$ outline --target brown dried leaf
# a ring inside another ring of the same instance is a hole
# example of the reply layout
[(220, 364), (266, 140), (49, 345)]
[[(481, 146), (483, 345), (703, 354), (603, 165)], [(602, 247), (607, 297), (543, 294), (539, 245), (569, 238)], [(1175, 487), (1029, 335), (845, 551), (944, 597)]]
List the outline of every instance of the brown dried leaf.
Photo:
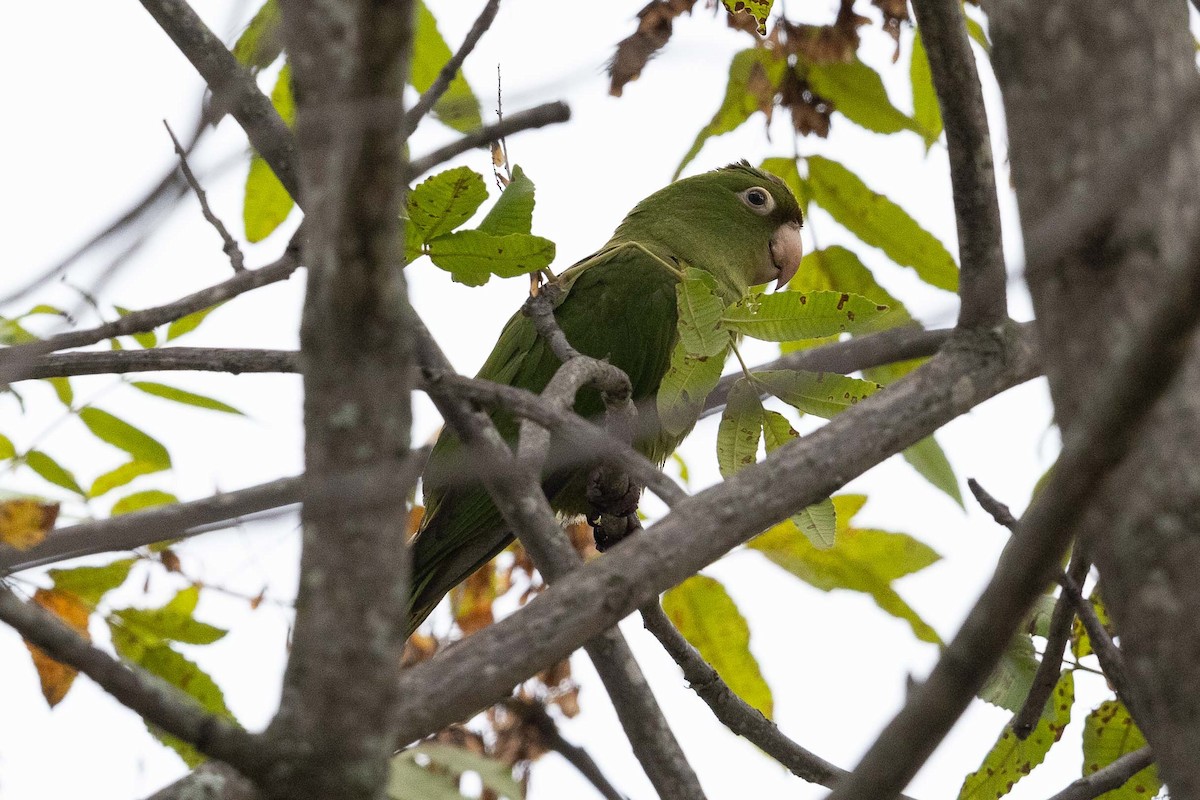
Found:
[(610, 79), (610, 95), (621, 97), (624, 85), (637, 79), (650, 58), (670, 40), (673, 20), (685, 12), (690, 12), (695, 0), (652, 0), (638, 14), (638, 26), (636, 32), (620, 42), (612, 59), (607, 66)]
[(409, 512), (406, 528), (406, 535), (410, 538), (416, 533), (420, 526), (424, 516), (425, 508), (422, 506), (413, 506)]
[(464, 634), (469, 634), (488, 626), (494, 622), (492, 605), (498, 595), (496, 589), (496, 574), (494, 562), (488, 562), (450, 592), (451, 604), (455, 620)]
[(872, 0), (872, 4), (881, 10), (883, 16), (882, 27), (895, 41), (895, 49), (892, 61), (894, 63), (898, 60), (900, 52), (900, 45), (899, 41), (901, 24), (905, 22), (910, 22), (907, 0)]
[(54, 526), (59, 510), (59, 503), (44, 503), (34, 498), (15, 498), (0, 502), (0, 542), (18, 550), (26, 550), (40, 543)]
[[(89, 641), (88, 621), (90, 610), (75, 593), (51, 589), (37, 589), (31, 601), (58, 617), (81, 636)], [(65, 697), (77, 674), (77, 670), (54, 660), (38, 647), (26, 642), (41, 684), (42, 693), (50, 707), (54, 707)]]
[(483, 735), (460, 724), (455, 723), (440, 731), (433, 737), (436, 742), (460, 748), (477, 755), (487, 755), (487, 748)]
[(580, 687), (577, 685), (573, 685), (568, 691), (557, 693), (551, 702), (558, 707), (563, 715), (568, 718), (573, 718), (578, 715), (580, 711), (579, 700)]
[(264, 587), (255, 597), (251, 598), (250, 602), (249, 602), (251, 610), (255, 610), (261, 605), (265, 598), (266, 588)]
[(173, 550), (168, 548), (159, 553), (159, 559), (168, 572), (181, 573), (181, 562), (177, 554)]
[(849, 63), (854, 60), (860, 42), (858, 28), (871, 22), (868, 18), (853, 13), (850, 7), (843, 5), (833, 25), (820, 25), (794, 24), (782, 19), (773, 29), (770, 40), (785, 53), (811, 63)]
[(550, 689), (558, 686), (564, 682), (570, 680), (572, 673), (569, 659), (564, 659), (548, 669), (538, 673), (537, 678)]
[(789, 70), (785, 75), (781, 91), (780, 105), (789, 110), (795, 131), (801, 135), (815, 134), (822, 138), (827, 137), (830, 129), (830, 118), (835, 106), (831, 102), (813, 92), (806, 81), (799, 78), (794, 72)]
[(586, 561), (600, 555), (595, 546), (595, 536), (592, 528), (582, 516), (564, 525), (565, 529), (577, 553)]
[(421, 633), (415, 633), (407, 640), (401, 661), (401, 667), (406, 668), (431, 658), (438, 650), (438, 642), (434, 637)]

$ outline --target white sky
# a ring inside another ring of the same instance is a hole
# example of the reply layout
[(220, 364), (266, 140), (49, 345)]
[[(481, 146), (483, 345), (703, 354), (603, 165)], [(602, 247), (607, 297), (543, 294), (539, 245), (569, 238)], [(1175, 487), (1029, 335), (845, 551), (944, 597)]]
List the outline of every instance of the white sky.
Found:
[[(163, 118), (182, 136), (192, 126), (201, 80), (138, 3), (8, 3), (2, 17), (11, 35), (0, 55), (0, 92), (10, 109), (0, 146), (0, 209), (7, 255), (0, 295), (44, 269), (137, 200), (174, 160)], [(507, 111), (562, 97), (572, 106), (572, 122), (511, 138), (508, 151), (538, 186), (534, 231), (558, 242), (560, 269), (599, 246), (634, 202), (667, 182), (693, 137), (720, 104), (730, 56), (751, 43), (703, 10), (678, 22), (671, 43), (620, 100), (608, 97), (602, 67), (616, 42), (631, 32), (642, 0), (573, 4), (569, 17), (547, 14), (544, 2), (505, 0), (494, 28), (467, 63), (466, 73), (487, 111), (494, 107), (496, 64), (502, 67)], [(751, 553), (739, 552), (704, 571), (723, 580), (752, 624), (752, 647), (775, 694), (777, 721), (787, 733), (834, 763), (850, 767), (903, 700), (906, 678), (926, 674), (938, 654), (861, 594), (816, 592)], [(140, 721), (81, 678), (58, 709), (47, 710), (23, 644), (11, 631), (0, 628), (0, 797), (13, 800), (78, 796), (111, 800), (142, 797), (185, 772), (179, 758), (149, 737)], [(78, 402), (92, 400), (161, 438), (176, 460), (174, 472), (141, 478), (91, 509), (104, 516), (110, 501), (134, 489), (161, 488), (190, 499), (298, 473), (302, 466), (299, 378), (175, 373), (150, 377), (217, 397), (248, 412), (245, 420), (169, 404), (102, 377), (75, 380)], [(895, 458), (847, 487), (872, 498), (856, 522), (912, 533), (944, 555), (943, 562), (898, 583), (903, 596), (948, 640), (989, 575), (1006, 535), (972, 504), (966, 514)], [(961, 479), (971, 475), (1019, 511), (1058, 447), (1041, 381), (1009, 392), (949, 425), (939, 436)], [(637, 623), (628, 620), (624, 627), (710, 796), (822, 797), (825, 790), (804, 784), (720, 727)], [(196, 616), (231, 631), (215, 646), (182, 648), (214, 676), (239, 719), (255, 730), (268, 722), (277, 702), (289, 612), (268, 602), (251, 614), (243, 600), (208, 590)], [(801, 152), (831, 155), (902, 205), (955, 251), (955, 235), (944, 146), (927, 156), (916, 134), (879, 137), (835, 116), (832, 141), (804, 139)], [(159, 225), (154, 237), (102, 292), (103, 301), (135, 308), (159, 304), (227, 277), (231, 268), (191, 198)], [(474, 373), (527, 288), (523, 278), (467, 290), (425, 261), (408, 270), (415, 305), (461, 372)], [(294, 592), (297, 550), (294, 519), (199, 538), (178, 548), (188, 575), (253, 597), (262, 588), (285, 602)], [(76, 418), (66, 419), (47, 384), (21, 385), (30, 410), (24, 417), (10, 397), (0, 397), (0, 429), (23, 448), (34, 441), (88, 481), (121, 462), (121, 454), (89, 437)], [(294, 348), (304, 278), (239, 298), (214, 314), (186, 345)], [(567, 738), (586, 746), (620, 790), (635, 798), (652, 796), (586, 659), (574, 659), (585, 714), (562, 725)], [(977, 701), (909, 789), (917, 798), (953, 797), (1010, 715)], [(953, 323), (955, 298), (921, 284), (815, 210), (804, 235), (852, 246), (917, 316), (939, 326)], [(239, 236), (244, 160), (216, 175), (211, 168), (243, 153), (244, 136), (228, 118), (193, 159), (216, 211)], [(1079, 776), (1081, 719), (1105, 694), (1101, 680), (1080, 674), (1075, 720), (1045, 766), (1019, 785), (1012, 798), (1045, 797)], [(736, 133), (709, 141), (688, 172), (792, 151), (782, 114), (765, 139), (761, 115)], [(891, 66), (892, 42), (874, 26), (863, 29), (866, 59), (881, 71), (898, 108), (911, 109), (906, 82), (911, 31), (905, 32), (900, 63)], [(579, 777), (555, 755), (535, 768), (531, 797), (591, 796)], [(696, 488), (716, 481), (713, 419), (701, 425), (682, 448)], [(183, 584), (142, 565), (113, 605), (160, 603)], [(197, 10), (228, 39), (255, 8), (246, 3), (196, 0)], [(431, 4), (448, 41), (456, 47), (482, 2)], [(828, 0), (788, 7), (794, 19), (829, 22), (838, 3)], [(287, 239), (284, 231), (244, 251), (256, 267), (275, 259)], [(0, 487), (58, 495), (26, 470), (4, 475)], [(1002, 203), (1010, 264), (1019, 248), (1014, 202), (1006, 188)], [(413, 137), (413, 153), (422, 154), (453, 135), (433, 122)], [(417, 441), (431, 436), (440, 422), (425, 397), (417, 397)], [(71, 282), (88, 287), (105, 258), (91, 258), (70, 272)], [(56, 285), (37, 299), (74, 307), (75, 295)], [(489, 177), (490, 158), (479, 150), (458, 160)], [(994, 132), (1001, 129), (998, 96), (985, 67)], [(1029, 318), (1028, 300), (1018, 285), (1011, 303), (1015, 318)], [(771, 345), (746, 346), (752, 363), (772, 357)], [(39, 574), (28, 574), (23, 587), (44, 583)], [(1009, 184), (1001, 149), (999, 184)]]

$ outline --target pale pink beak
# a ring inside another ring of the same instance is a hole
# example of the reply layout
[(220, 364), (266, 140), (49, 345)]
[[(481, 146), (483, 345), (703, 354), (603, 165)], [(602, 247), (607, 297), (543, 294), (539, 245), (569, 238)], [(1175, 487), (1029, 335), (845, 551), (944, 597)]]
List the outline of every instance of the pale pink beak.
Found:
[(770, 251), (773, 263), (778, 271), (778, 278), (776, 284), (777, 290), (782, 289), (796, 273), (803, 255), (803, 246), (800, 234), (800, 224), (796, 222), (789, 222), (780, 226), (773, 235), (770, 242)]

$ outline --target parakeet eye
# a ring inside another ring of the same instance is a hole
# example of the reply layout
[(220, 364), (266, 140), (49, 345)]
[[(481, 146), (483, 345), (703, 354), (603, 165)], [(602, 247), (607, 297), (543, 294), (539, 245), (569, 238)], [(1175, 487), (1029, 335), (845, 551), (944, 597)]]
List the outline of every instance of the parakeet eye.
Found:
[(752, 187), (740, 193), (740, 197), (747, 206), (756, 213), (764, 215), (768, 214), (775, 209), (775, 202), (773, 196), (765, 189), (761, 187)]

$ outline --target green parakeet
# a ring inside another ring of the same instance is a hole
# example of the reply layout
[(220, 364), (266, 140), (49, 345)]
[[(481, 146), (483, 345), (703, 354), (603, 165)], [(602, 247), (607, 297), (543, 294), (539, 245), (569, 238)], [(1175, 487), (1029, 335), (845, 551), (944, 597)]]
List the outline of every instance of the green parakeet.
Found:
[[(564, 291), (555, 310), (556, 320), (571, 344), (584, 355), (607, 359), (630, 376), (633, 401), (653, 400), (666, 373), (677, 338), (677, 287), (679, 271), (692, 267), (712, 273), (726, 302), (736, 302), (753, 286), (775, 280), (780, 287), (794, 275), (802, 256), (800, 233), (802, 214), (796, 199), (782, 181), (743, 162), (677, 181), (644, 199), (628, 214), (602, 249), (567, 269), (557, 280)], [(423, 477), (426, 513), (413, 541), (413, 590), (409, 630), (416, 628), (450, 589), (500, 552), (514, 537), (480, 483), (463, 479), (465, 454), (458, 436), (447, 427), (435, 444)], [(541, 393), (560, 363), (528, 318), (518, 312), (509, 321), (477, 377)], [(587, 512), (585, 489), (593, 464), (581, 464), (579, 453), (560, 460), (574, 463), (556, 470), (553, 444), (542, 486), (554, 509), (567, 515)], [(670, 435), (643, 419), (635, 447), (660, 466), (688, 432)], [(605, 410), (598, 392), (588, 389), (578, 394), (575, 410), (585, 418), (596, 418)], [(515, 443), (519, 421), (499, 410), (491, 417), (506, 440)]]

